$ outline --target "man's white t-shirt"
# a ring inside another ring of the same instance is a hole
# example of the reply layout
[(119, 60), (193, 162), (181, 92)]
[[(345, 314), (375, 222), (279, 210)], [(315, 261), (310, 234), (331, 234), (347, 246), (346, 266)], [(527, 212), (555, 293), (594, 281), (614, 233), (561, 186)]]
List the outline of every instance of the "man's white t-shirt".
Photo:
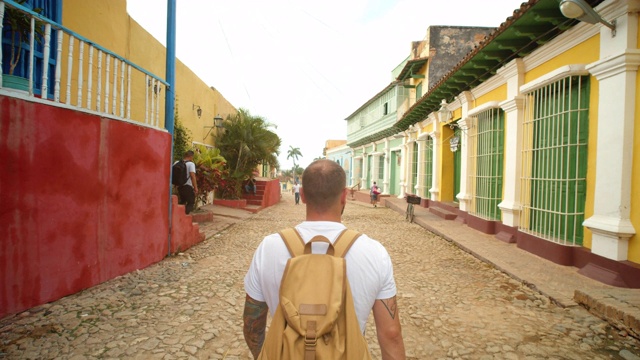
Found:
[(187, 173), (188, 175), (188, 179), (185, 185), (193, 186), (190, 174), (193, 173), (195, 174), (196, 172), (196, 168), (194, 162), (190, 161), (187, 161), (186, 164)]
[(293, 187), (294, 193), (299, 193), (300, 191), (300, 186), (299, 184), (295, 184)]
[[(363, 234), (355, 242), (345, 257), (347, 265), (347, 275), (353, 296), (355, 309), (361, 329), (364, 333), (367, 319), (376, 299), (387, 299), (396, 296), (396, 288), (391, 260), (387, 251), (378, 241), (374, 240)], [(273, 234), (264, 238), (255, 253), (252, 262), (244, 280), (245, 291), (254, 300), (266, 302), (273, 317), (279, 302), (279, 288), (286, 263), (290, 256), (285, 244), (279, 234)], [(316, 235), (323, 235), (333, 243), (346, 227), (342, 223), (323, 221), (306, 221), (295, 227), (306, 244)], [(326, 245), (314, 244), (313, 253), (322, 253), (326, 251)]]

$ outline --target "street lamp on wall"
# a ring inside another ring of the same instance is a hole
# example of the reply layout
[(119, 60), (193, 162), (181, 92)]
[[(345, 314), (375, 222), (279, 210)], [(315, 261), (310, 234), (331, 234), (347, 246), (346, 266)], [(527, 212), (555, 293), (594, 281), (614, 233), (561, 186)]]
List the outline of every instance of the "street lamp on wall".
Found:
[(438, 110), (438, 114), (440, 122), (443, 123), (449, 121), (451, 118), (451, 113), (447, 107), (448, 104), (447, 104), (445, 99), (442, 99), (440, 109)]
[(218, 115), (213, 118), (213, 126), (204, 126), (204, 128), (208, 128), (209, 130), (208, 132), (203, 139), (203, 141), (206, 139), (213, 129), (214, 128), (220, 129), (223, 128), (224, 119), (218, 114)]
[(197, 113), (198, 118), (200, 118), (202, 114), (202, 110), (200, 106), (198, 105), (193, 104), (192, 109), (195, 110), (196, 110), (196, 115)]
[(214, 126), (217, 128), (222, 128), (223, 126), (224, 119), (218, 114), (215, 118), (214, 116)]
[(616, 30), (616, 23), (615, 19), (611, 22), (606, 21), (587, 3), (583, 0), (561, 0), (559, 4), (560, 10), (564, 16), (571, 19), (575, 19), (592, 24), (601, 23), (612, 30), (612, 36), (615, 36)]

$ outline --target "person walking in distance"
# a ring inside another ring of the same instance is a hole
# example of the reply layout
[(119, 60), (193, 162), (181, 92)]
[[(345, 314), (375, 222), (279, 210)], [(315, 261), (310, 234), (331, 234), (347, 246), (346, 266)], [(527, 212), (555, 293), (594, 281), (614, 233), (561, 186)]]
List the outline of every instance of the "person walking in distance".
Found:
[(194, 209), (195, 203), (195, 195), (198, 191), (197, 183), (196, 178), (196, 169), (195, 165), (193, 161), (194, 152), (190, 150), (184, 154), (183, 161), (185, 162), (187, 174), (188, 174), (186, 183), (178, 187), (179, 204), (185, 205), (185, 211), (187, 215)]
[(370, 192), (371, 204), (375, 207), (377, 207), (378, 197), (380, 193), (379, 187), (377, 186), (376, 182), (373, 182), (373, 186), (371, 187)]
[(301, 187), (297, 181), (296, 182), (292, 189), (293, 194), (294, 192), (295, 200), (295, 205), (298, 205), (300, 200), (300, 189)]
[[(396, 288), (390, 256), (382, 244), (362, 233), (355, 241), (344, 257), (346, 264), (346, 276), (350, 285), (356, 315), (360, 330), (363, 334), (369, 314), (373, 311), (378, 339), (383, 359), (406, 359), (396, 296)], [(273, 316), (279, 305), (279, 292), (285, 267), (291, 255), (280, 233), (275, 233), (264, 238), (255, 252), (244, 282), (246, 297), (243, 319), (244, 324), (243, 329), (245, 340), (255, 359), (259, 356), (265, 339), (265, 332), (268, 310)], [(295, 227), (295, 231), (305, 244), (318, 236), (325, 237), (333, 244), (346, 228), (340, 221), (347, 201), (346, 175), (342, 167), (335, 162), (323, 159), (311, 163), (305, 170), (302, 176), (302, 181), (305, 185), (300, 192), (302, 201), (306, 204), (306, 220)], [(313, 248), (314, 253), (322, 249)]]

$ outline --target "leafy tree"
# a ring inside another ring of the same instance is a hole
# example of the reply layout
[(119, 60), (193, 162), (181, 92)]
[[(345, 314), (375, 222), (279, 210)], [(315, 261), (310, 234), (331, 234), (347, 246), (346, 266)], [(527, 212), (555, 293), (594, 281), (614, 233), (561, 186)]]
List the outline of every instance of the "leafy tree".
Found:
[(173, 156), (173, 161), (176, 161), (182, 159), (185, 152), (192, 148), (192, 141), (191, 132), (180, 122), (179, 117), (178, 108), (179, 107), (175, 106), (175, 116), (174, 133)]
[(223, 170), (226, 163), (224, 157), (220, 156), (220, 150), (215, 148), (209, 148), (202, 145), (197, 145), (194, 154), (194, 162), (196, 166), (196, 179), (198, 186), (198, 192), (196, 195), (196, 204), (206, 204), (208, 192), (218, 190), (223, 183)]
[[(227, 161), (229, 176), (226, 180), (233, 184), (236, 190), (235, 198), (240, 196), (242, 181), (251, 175), (255, 168), (260, 164), (267, 164), (273, 167), (278, 167), (277, 157), (281, 143), (280, 139), (275, 132), (269, 130), (273, 125), (268, 123), (263, 117), (251, 115), (248, 110), (241, 108), (235, 116), (229, 116), (223, 124), (223, 130), (219, 132), (216, 138), (216, 144), (220, 150), (221, 154)], [(225, 196), (234, 196), (228, 192)]]

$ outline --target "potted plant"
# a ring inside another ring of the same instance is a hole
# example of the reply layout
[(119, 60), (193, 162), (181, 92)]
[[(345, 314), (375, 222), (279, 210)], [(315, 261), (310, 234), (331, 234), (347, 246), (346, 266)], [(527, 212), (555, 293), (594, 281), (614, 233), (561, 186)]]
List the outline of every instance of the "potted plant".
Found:
[[(5, 9), (3, 29), (9, 34), (10, 40), (9, 67), (9, 74), (3, 74), (3, 86), (28, 91), (28, 80), (24, 77), (14, 75), (15, 70), (21, 59), (23, 51), (23, 44), (28, 43), (31, 35), (31, 17), (30, 15), (12, 7), (5, 5)], [(35, 28), (35, 40), (40, 43), (43, 36), (43, 27), (44, 23), (36, 19)], [(33, 11), (39, 14), (42, 12), (42, 8), (34, 8)], [(28, 0), (17, 0), (16, 3), (23, 5)]]

